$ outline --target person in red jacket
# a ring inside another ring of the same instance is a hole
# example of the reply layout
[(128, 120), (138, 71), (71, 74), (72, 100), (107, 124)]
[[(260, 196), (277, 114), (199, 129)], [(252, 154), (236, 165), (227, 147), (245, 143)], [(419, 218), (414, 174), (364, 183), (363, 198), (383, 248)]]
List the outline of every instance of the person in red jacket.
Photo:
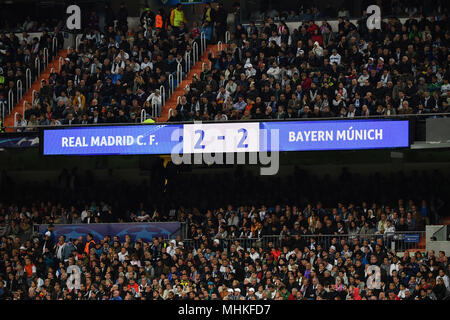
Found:
[(313, 20), (310, 20), (309, 23), (307, 30), (307, 32), (309, 32), (311, 36), (314, 34), (314, 31), (319, 29), (319, 26), (316, 24), (315, 24)]
[(311, 37), (314, 43), (316, 41), (318, 42), (321, 47), (323, 43), (323, 38), (322, 33), (321, 35), (319, 29), (315, 29), (313, 32), (313, 33)]
[(135, 281), (135, 280), (131, 278), (129, 281), (129, 283), (127, 287), (129, 292), (132, 292), (134, 288), (134, 293), (136, 293), (132, 295), (135, 296), (137, 294), (139, 294), (139, 286)]

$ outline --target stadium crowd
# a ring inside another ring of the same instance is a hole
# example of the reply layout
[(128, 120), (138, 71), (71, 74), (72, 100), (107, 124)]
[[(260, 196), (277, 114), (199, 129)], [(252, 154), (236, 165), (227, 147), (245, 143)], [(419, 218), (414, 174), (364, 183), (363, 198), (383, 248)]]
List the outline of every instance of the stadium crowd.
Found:
[(367, 13), (355, 25), (347, 18), (339, 18), (337, 31), (324, 19), (319, 26), (312, 20), (303, 23), (298, 29), (292, 30), (282, 20), (277, 23), (270, 17), (260, 27), (251, 22), (247, 29), (238, 24), (225, 49), (216, 56), (210, 55), (212, 69), (204, 71), (194, 82), (177, 107), (177, 111), (171, 120), (279, 119), (296, 118), (388, 116), (398, 114), (420, 114), (449, 112), (448, 98), (449, 84), (449, 39), (448, 18), (443, 14), (438, 21), (433, 17), (429, 20), (423, 16), (419, 20), (411, 16), (402, 24), (397, 18), (392, 18), (386, 23), (382, 23), (381, 30), (367, 29)]
[[(121, 183), (111, 184), (84, 178), (73, 170), (69, 175), (61, 173), (61, 183), (45, 187), (33, 186), (50, 198), (61, 192), (61, 200), (37, 202), (36, 190), (22, 188), (18, 200), (14, 184), (2, 179), (16, 197), (4, 193), (0, 207), (0, 298), (6, 299), (267, 299), (443, 299), (448, 293), (448, 253), (410, 252), (408, 257), (403, 257), (398, 249), (413, 247), (398, 246), (398, 239), (392, 238), (393, 232), (421, 231), (426, 224), (439, 223), (437, 212), (440, 206), (436, 198), (448, 193), (443, 174), (381, 177), (376, 175), (365, 182), (345, 173), (336, 181), (315, 177), (301, 170), (287, 178), (256, 182), (247, 173), (210, 177), (210, 182), (184, 176), (168, 183), (178, 190), (166, 189), (171, 204), (190, 198), (196, 204), (203, 203), (200, 198), (181, 191), (189, 187), (198, 190), (209, 190), (201, 194), (217, 203), (222, 203), (219, 193), (235, 195), (233, 201), (241, 201), (244, 205), (212, 206), (208, 209), (188, 205), (175, 209), (153, 210), (146, 202), (130, 208), (130, 199), (145, 199), (152, 195), (153, 202), (164, 196), (139, 185), (134, 187)], [(61, 224), (87, 224), (103, 222), (154, 222), (177, 221), (186, 223), (186, 231), (173, 241), (160, 238), (146, 244), (138, 239), (110, 237), (95, 240), (95, 245), (84, 237), (73, 239), (56, 238), (54, 228)], [(381, 201), (353, 201), (345, 199), (358, 199), (351, 185), (358, 186), (358, 194), (367, 199), (378, 199), (377, 189), (382, 191)], [(326, 204), (312, 200), (315, 192), (313, 186), (317, 186), (320, 199), (329, 194)], [(121, 212), (113, 203), (116, 198), (123, 199), (128, 209)], [(85, 199), (89, 199), (88, 194), (104, 201), (79, 200), (85, 197), (84, 184), (90, 185)], [(41, 235), (33, 231), (36, 224), (49, 224)], [(391, 200), (402, 192), (416, 200)], [(282, 194), (281, 199), (273, 189), (274, 184)], [(345, 200), (329, 203), (336, 196)], [(396, 244), (397, 252), (391, 248), (392, 239)], [(227, 189), (242, 190), (238, 195)], [(104, 188), (104, 194), (93, 191)], [(251, 190), (264, 196), (253, 196)], [(338, 189), (346, 191), (346, 195), (339, 193)]]
[[(358, 207), (340, 205), (327, 211), (319, 204), (299, 210), (296, 206), (265, 208), (229, 206), (225, 209), (209, 210), (205, 213), (178, 211), (178, 220), (187, 222), (190, 240), (154, 238), (150, 243), (126, 235), (122, 242), (117, 235), (94, 241), (91, 234), (76, 239), (56, 238), (52, 222), (42, 234), (24, 242), (14, 232), (44, 215), (55, 218), (54, 222), (61, 222), (67, 211), (50, 203), (31, 208), (1, 208), (1, 217), (8, 220), (9, 226), (0, 243), (0, 299), (51, 300), (219, 300), (324, 300), (441, 300), (450, 295), (449, 279), (450, 269), (446, 252), (404, 252), (403, 256), (390, 249), (388, 238), (376, 234), (388, 234), (395, 230), (415, 230), (413, 219), (423, 219), (427, 211), (425, 203), (419, 209), (411, 202), (399, 201), (397, 206), (376, 208), (363, 203)], [(86, 206), (80, 214), (89, 222), (92, 212), (107, 216), (108, 206), (98, 208)], [(151, 218), (143, 211), (134, 216), (133, 221), (159, 221), (157, 212)], [(260, 239), (262, 235), (281, 235), (264, 242), (258, 241), (242, 244), (247, 239)], [(329, 242), (309, 235), (334, 234)], [(78, 210), (72, 207), (67, 215), (79, 219)]]
[[(393, 232), (423, 231), (426, 224), (438, 222), (439, 197), (449, 195), (443, 175), (381, 178), (376, 176), (366, 185), (345, 174), (333, 182), (296, 171), (284, 181), (277, 178), (264, 184), (256, 178), (239, 174), (211, 180), (211, 187), (196, 178), (170, 174), (152, 179), (152, 186), (109, 185), (95, 180), (88, 172), (83, 178), (75, 170), (60, 174), (58, 183), (39, 188), (38, 182), (21, 187), (21, 193), (15, 193), (15, 183), (2, 171), (0, 214), (0, 300), (369, 300), (442, 300), (450, 295), (448, 252), (397, 252), (390, 247)], [(246, 30), (238, 23), (224, 51), (216, 57), (209, 55), (213, 67), (195, 78), (170, 120), (282, 119), (300, 117), (358, 116), (448, 112), (449, 68), (447, 16), (443, 14), (440, 19), (410, 18), (403, 24), (393, 18), (380, 30), (366, 30), (365, 17), (355, 26), (348, 19), (340, 18), (338, 30), (332, 30), (325, 20), (320, 27), (310, 20), (293, 32), (281, 21), (276, 24), (271, 16), (260, 27), (251, 22)], [(38, 125), (62, 125), (135, 122), (142, 108), (148, 113), (154, 100), (161, 110), (161, 84), (168, 91), (168, 75), (175, 73), (177, 62), (184, 66), (184, 52), (190, 51), (202, 32), (206, 32), (208, 42), (224, 38), (226, 29), (226, 11), (220, 6), (206, 7), (203, 17), (189, 26), (179, 5), (170, 13), (146, 11), (136, 32), (128, 31), (126, 6), (122, 4), (116, 28), (111, 15), (107, 15), (106, 30), (99, 30), (94, 14), (79, 46), (70, 50), (61, 72), (52, 74), (16, 125), (19, 130), (32, 130)], [(187, 225), (187, 238), (168, 239), (155, 238), (150, 242), (112, 235), (95, 241), (91, 234), (74, 239), (55, 236), (55, 225), (125, 222), (181, 221)], [(25, 51), (36, 48), (38, 54), (50, 37), (35, 39), (29, 44), (1, 36), (1, 64), (7, 69), (5, 85), (14, 86), (18, 71), (31, 56)], [(144, 204), (129, 208), (134, 199), (147, 199), (150, 194), (155, 202), (165, 197), (172, 203), (187, 201), (202, 204), (206, 201), (222, 203), (230, 198), (245, 205), (211, 206), (207, 209), (149, 210)], [(394, 198), (399, 191), (409, 196), (390, 201), (346, 200), (350, 197)], [(119, 201), (129, 206), (120, 215), (110, 201), (79, 201), (92, 198)], [(59, 197), (65, 200), (36, 202), (36, 192), (27, 192), (38, 187), (40, 196)], [(326, 205), (310, 199), (325, 198), (329, 202), (340, 196), (345, 199)], [(36, 224), (49, 224), (42, 234), (35, 234)], [(145, 196), (139, 197), (136, 188)]]
[[(141, 17), (141, 23), (136, 31), (129, 29), (126, 20), (126, 8), (123, 3), (117, 26), (111, 18), (106, 20), (105, 30), (100, 30), (94, 16), (77, 49), (70, 49), (61, 73), (54, 73), (29, 105), (24, 115), (19, 116), (16, 125), (18, 131), (33, 130), (36, 126), (102, 123), (127, 123), (138, 122), (143, 108), (148, 116), (155, 115), (151, 105), (157, 105), (156, 115), (160, 116), (163, 101), (162, 94), (169, 94), (169, 74), (176, 74), (178, 62), (186, 75), (185, 52), (192, 52), (193, 42), (199, 43), (200, 34), (204, 31), (208, 43), (224, 42), (225, 31), (231, 31), (229, 43), (216, 56), (210, 55), (212, 68), (195, 77), (168, 121), (276, 119), (300, 118), (388, 116), (398, 114), (446, 113), (450, 111), (448, 104), (449, 78), (449, 40), (448, 18), (445, 12), (437, 17), (411, 16), (402, 24), (398, 18), (391, 18), (381, 24), (381, 30), (369, 30), (366, 25), (367, 13), (355, 25), (347, 18), (341, 16), (335, 29), (325, 19), (318, 25), (313, 20), (305, 21), (297, 29), (291, 30), (283, 20), (276, 21), (269, 15), (259, 26), (252, 22), (246, 27), (239, 23), (234, 26), (226, 26), (227, 11), (221, 5), (206, 7), (202, 17), (187, 22), (181, 5), (169, 12), (146, 10)], [(162, 85), (165, 92), (159, 92)]]
[[(122, 3), (116, 16), (112, 14), (106, 14), (104, 30), (100, 30), (96, 14), (89, 21), (89, 27), (85, 29), (81, 41), (76, 48), (68, 48), (68, 53), (60, 72), (51, 73), (49, 81), (44, 81), (41, 89), (27, 106), (25, 114), (18, 116), (15, 126), (17, 131), (34, 130), (36, 126), (44, 126), (105, 123), (120, 123), (137, 122), (143, 108), (149, 116), (154, 115), (152, 105), (157, 105), (156, 115), (160, 117), (163, 99), (162, 95), (169, 93), (169, 74), (175, 75), (173, 86), (177, 86), (176, 73), (178, 64), (182, 64), (184, 76), (186, 72), (185, 53), (190, 52), (193, 58), (192, 49), (194, 41), (200, 46), (200, 33), (205, 32), (207, 42), (211, 41), (212, 26), (205, 19), (192, 22), (192, 27), (188, 29), (181, 3), (167, 15), (161, 9), (157, 13), (148, 9), (142, 14), (139, 27), (135, 30), (128, 29), (126, 4)], [(207, 15), (210, 20), (212, 16), (217, 20), (216, 25), (226, 17), (224, 8), (220, 5)], [(161, 85), (165, 89), (160, 92)], [(117, 17), (117, 26), (114, 22)]]

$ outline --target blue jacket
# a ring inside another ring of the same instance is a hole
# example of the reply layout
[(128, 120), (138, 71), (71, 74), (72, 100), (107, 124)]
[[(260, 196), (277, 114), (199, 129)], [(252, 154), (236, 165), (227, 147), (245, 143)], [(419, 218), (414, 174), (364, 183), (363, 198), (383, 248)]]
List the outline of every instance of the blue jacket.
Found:
[(203, 27), (203, 25), (200, 29), (200, 33), (205, 32), (205, 37), (207, 41), (210, 41), (211, 40), (212, 32), (212, 28), (210, 26), (206, 27)]

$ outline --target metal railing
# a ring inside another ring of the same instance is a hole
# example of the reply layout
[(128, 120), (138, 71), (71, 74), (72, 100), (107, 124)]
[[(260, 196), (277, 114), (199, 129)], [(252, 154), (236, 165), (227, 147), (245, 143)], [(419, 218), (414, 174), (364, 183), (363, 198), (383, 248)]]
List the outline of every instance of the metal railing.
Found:
[(57, 55), (58, 49), (58, 41), (56, 36), (54, 36), (52, 40), (52, 50), (55, 56)]
[(231, 35), (230, 31), (226, 31), (225, 34), (225, 42), (227, 45), (230, 39)]
[(170, 118), (173, 114), (173, 110), (171, 107), (168, 112), (168, 118)]
[(178, 96), (177, 99), (177, 105), (181, 103), (181, 100), (182, 96)]
[(27, 91), (31, 88), (32, 84), (32, 73), (30, 68), (27, 68), (25, 73), (26, 75), (26, 91)]
[(17, 128), (17, 115), (19, 115), (19, 113), (17, 112), (15, 112), (14, 117), (14, 127)]
[(206, 39), (206, 34), (207, 33), (203, 32), (200, 34), (201, 46), (201, 54), (203, 54), (206, 50), (207, 46)]
[(162, 98), (162, 105), (164, 106), (166, 102), (166, 98), (165, 87), (162, 85), (161, 84), (159, 91), (160, 89), (160, 93)]
[(142, 109), (141, 112), (141, 123), (143, 123), (146, 119), (146, 113), (145, 109)]
[(193, 58), (193, 64), (194, 66), (196, 62), (199, 61), (198, 45), (197, 42), (193, 42), (192, 46)]
[(221, 41), (218, 41), (217, 46), (217, 48), (219, 52), (223, 51), (223, 45)]
[(14, 105), (14, 94), (13, 89), (10, 89), (8, 93), (8, 113), (11, 113), (12, 110)]
[(173, 94), (174, 90), (174, 78), (173, 74), (169, 74), (168, 80), (169, 84), (169, 97)]
[(189, 72), (191, 68), (191, 57), (190, 53), (186, 51), (185, 56), (185, 67), (186, 73), (190, 73)]
[(177, 88), (180, 85), (183, 79), (183, 69), (181, 63), (178, 63), (177, 66), (176, 78), (177, 80)]
[[(397, 232), (382, 234), (365, 234), (321, 235), (302, 235), (300, 238), (304, 247), (315, 248), (319, 245), (324, 249), (328, 251), (332, 245), (341, 245), (343, 240), (347, 243), (352, 243), (356, 237), (361, 245), (366, 240), (371, 244), (376, 243), (378, 239), (382, 239), (383, 246), (387, 247), (390, 250), (394, 250), (397, 252), (402, 252), (408, 250), (426, 250), (425, 243), (422, 241), (425, 236), (425, 231), (411, 231), (409, 232)], [(252, 247), (267, 249), (270, 243), (276, 248), (280, 248), (285, 245), (289, 247), (286, 236), (282, 235), (269, 235), (258, 238), (246, 238), (220, 239), (222, 246), (227, 249), (234, 245), (241, 246), (244, 250), (248, 250)], [(184, 244), (195, 250), (199, 247), (203, 240), (187, 239), (183, 239)], [(295, 239), (295, 235), (290, 237)], [(305, 248), (298, 248), (302, 250)]]
[(35, 60), (36, 77), (36, 81), (39, 77), (41, 72), (40, 71), (40, 58), (38, 57), (36, 57)]
[(43, 50), (44, 65), (44, 69), (46, 69), (48, 67), (49, 61), (49, 56), (48, 49), (46, 46)]
[(19, 80), (21, 79), (17, 80), (16, 84), (17, 98), (17, 102), (21, 100), (23, 96), (23, 85), (21, 80)]

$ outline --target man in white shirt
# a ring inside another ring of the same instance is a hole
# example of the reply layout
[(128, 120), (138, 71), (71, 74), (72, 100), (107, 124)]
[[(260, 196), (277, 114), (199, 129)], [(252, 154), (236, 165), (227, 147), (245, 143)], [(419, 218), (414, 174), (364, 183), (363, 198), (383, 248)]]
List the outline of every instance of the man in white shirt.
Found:
[(340, 65), (341, 63), (341, 55), (337, 53), (337, 50), (335, 49), (333, 49), (332, 54), (330, 57), (330, 64), (337, 63), (335, 64)]
[(128, 256), (128, 252), (125, 247), (122, 247), (121, 252), (118, 253), (119, 262), (123, 263), (125, 261), (125, 257)]
[(157, 110), (156, 110), (158, 118), (161, 114), (162, 106), (162, 97), (160, 94), (160, 90), (156, 89), (155, 92), (150, 95), (147, 99), (148, 102), (149, 100), (152, 107), (152, 109), (154, 105), (156, 106)]
[(144, 57), (144, 61), (141, 64), (141, 69), (144, 70), (147, 66), (150, 67), (150, 70), (153, 70), (153, 65), (151, 61), (150, 62), (149, 57)]
[(250, 257), (253, 261), (257, 261), (255, 260), (260, 258), (260, 257), (259, 253), (258, 253), (254, 247), (253, 246), (250, 250)]
[(442, 279), (445, 285), (448, 291), (450, 288), (450, 283), (449, 278), (445, 273), (443, 269), (441, 269), (439, 270), (439, 274), (436, 278), (436, 283), (439, 278), (441, 278)]
[(278, 80), (280, 76), (281, 71), (276, 62), (273, 62), (272, 66), (271, 66), (267, 72), (267, 74), (270, 76), (272, 76), (276, 79), (274, 80)]

